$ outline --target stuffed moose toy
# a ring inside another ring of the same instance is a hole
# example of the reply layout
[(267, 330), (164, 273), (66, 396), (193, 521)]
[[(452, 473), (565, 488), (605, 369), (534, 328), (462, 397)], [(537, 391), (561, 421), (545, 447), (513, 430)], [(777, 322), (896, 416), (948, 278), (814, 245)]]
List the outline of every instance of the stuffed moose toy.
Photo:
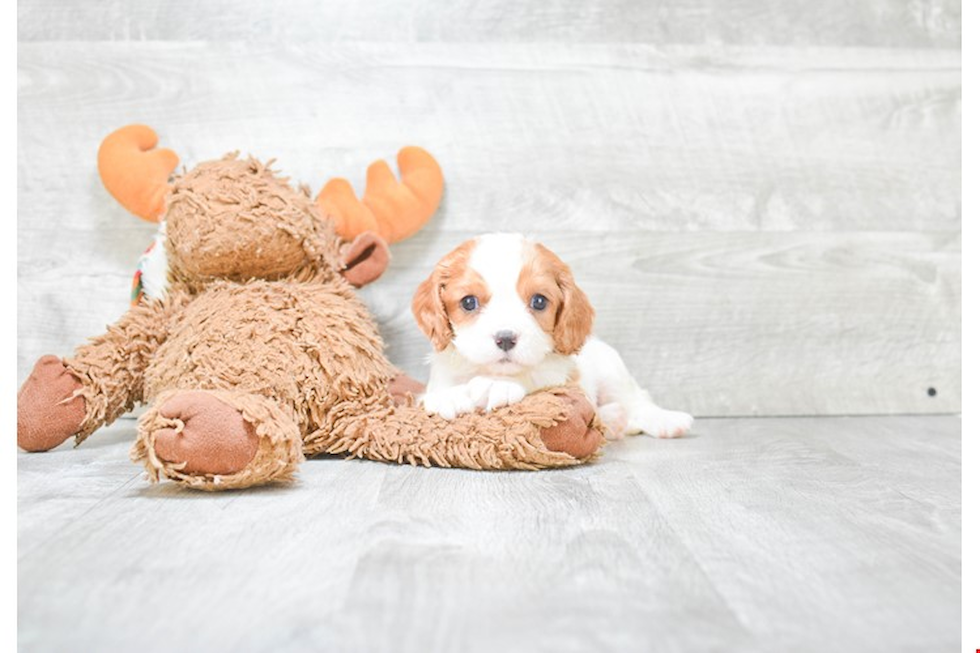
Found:
[(240, 488), (291, 479), (303, 457), (326, 453), (391, 462), (479, 469), (535, 469), (573, 465), (592, 459), (604, 441), (590, 405), (578, 389), (562, 387), (531, 395), (518, 404), (486, 413), (470, 414), (448, 421), (417, 406), (413, 396), (422, 386), (399, 373), (386, 358), (378, 327), (354, 289), (379, 278), (389, 262), (388, 244), (411, 236), (433, 215), (441, 199), (444, 178), (436, 161), (421, 148), (407, 147), (399, 152), (400, 183), (383, 160), (370, 165), (364, 198), (359, 201), (347, 181), (333, 178), (314, 200), (306, 188), (295, 189), (258, 160), (230, 154), (172, 178), (179, 159), (171, 150), (156, 149), (157, 135), (148, 127), (132, 124), (109, 135), (99, 149), (98, 166), (105, 187), (127, 210), (147, 220), (161, 221), (167, 268), (165, 296), (139, 298), (122, 318), (69, 357), (42, 356), (18, 393), (18, 446), (28, 451), (47, 451), (74, 435), (77, 444), (139, 403), (150, 405), (139, 421), (131, 458), (144, 465), (152, 482), (164, 477), (194, 488), (209, 490)]

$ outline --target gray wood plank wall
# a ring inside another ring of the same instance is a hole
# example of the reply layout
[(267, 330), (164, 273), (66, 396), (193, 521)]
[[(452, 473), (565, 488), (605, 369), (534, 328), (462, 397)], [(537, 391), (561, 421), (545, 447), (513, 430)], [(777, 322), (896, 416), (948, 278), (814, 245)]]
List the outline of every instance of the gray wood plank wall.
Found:
[(394, 361), (420, 376), (428, 346), (413, 324), (408, 305), (415, 286), (444, 252), (470, 235), (497, 229), (530, 231), (566, 258), (599, 309), (598, 334), (622, 350), (638, 376), (662, 404), (706, 416), (957, 412), (960, 408), (960, 4), (890, 0), (771, 3), (758, 1), (468, 2), (189, 2), (91, 3), (45, 0), (19, 3), (18, 278), (18, 378), (44, 353), (64, 354), (126, 310), (131, 270), (154, 230), (117, 207), (98, 183), (94, 154), (103, 135), (134, 121), (152, 124), (188, 166), (236, 149), (277, 160), (281, 171), (314, 187), (339, 174), (362, 186), (365, 166), (411, 142), (430, 148), (445, 168), (448, 192), (437, 218), (414, 239), (394, 247), (394, 269), (365, 295), (380, 320)]

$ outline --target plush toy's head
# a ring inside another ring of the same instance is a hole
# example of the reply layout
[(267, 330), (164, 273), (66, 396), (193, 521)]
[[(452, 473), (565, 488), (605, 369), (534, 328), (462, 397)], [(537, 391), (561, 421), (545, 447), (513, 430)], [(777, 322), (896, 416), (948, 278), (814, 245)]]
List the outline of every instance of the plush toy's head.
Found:
[(367, 188), (363, 200), (357, 200), (348, 182), (333, 178), (314, 201), (305, 188), (296, 189), (258, 160), (231, 154), (219, 160), (205, 162), (175, 178), (170, 178), (178, 159), (171, 150), (155, 149), (157, 137), (149, 127), (134, 125), (119, 129), (104, 140), (99, 153), (99, 171), (107, 190), (126, 208), (143, 219), (163, 222), (166, 263), (170, 279), (195, 288), (217, 279), (243, 281), (254, 278), (277, 279), (288, 277), (323, 278), (339, 274), (358, 287), (379, 277), (388, 264), (387, 244), (411, 236), (433, 215), (441, 197), (443, 181), (437, 162), (421, 148), (404, 148), (398, 156), (403, 180), (399, 183), (383, 161), (369, 167)]
[(332, 227), (309, 196), (292, 188), (286, 179), (275, 176), (267, 166), (252, 158), (242, 160), (231, 154), (220, 160), (202, 163), (176, 179), (169, 194), (165, 197), (166, 247), (171, 272), (176, 278), (193, 279), (221, 278), (241, 281), (253, 278), (277, 279), (291, 275), (309, 266), (335, 268), (340, 260), (339, 242)]

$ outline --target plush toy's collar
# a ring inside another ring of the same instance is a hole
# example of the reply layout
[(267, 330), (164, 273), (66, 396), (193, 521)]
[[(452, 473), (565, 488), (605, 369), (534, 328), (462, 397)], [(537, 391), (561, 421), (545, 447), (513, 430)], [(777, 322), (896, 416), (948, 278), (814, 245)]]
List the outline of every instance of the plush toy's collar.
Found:
[(169, 268), (165, 246), (166, 232), (166, 222), (161, 222), (152, 244), (148, 247), (140, 258), (138, 264), (138, 268), (133, 277), (132, 293), (131, 300), (133, 304), (138, 304), (144, 296), (150, 299), (163, 299), (167, 294)]

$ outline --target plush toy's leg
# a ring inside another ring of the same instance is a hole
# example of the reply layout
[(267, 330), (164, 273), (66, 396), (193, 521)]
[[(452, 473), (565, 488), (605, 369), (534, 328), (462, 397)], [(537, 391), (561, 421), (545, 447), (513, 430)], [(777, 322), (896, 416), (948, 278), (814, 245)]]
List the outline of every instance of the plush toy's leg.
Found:
[(41, 357), (18, 394), (18, 445), (28, 451), (41, 451), (55, 447), (74, 434), (78, 444), (103, 424), (108, 424), (143, 399), (143, 374), (152, 355), (166, 338), (170, 315), (185, 301), (185, 297), (175, 295), (165, 301), (145, 302), (133, 307), (103, 334), (77, 349), (74, 356), (63, 361), (53, 356)]
[(112, 423), (115, 419), (143, 401), (144, 373), (153, 355), (166, 338), (171, 316), (180, 309), (187, 300), (185, 295), (173, 293), (165, 300), (145, 301), (134, 306), (103, 334), (78, 347), (73, 357), (64, 360), (66, 367), (82, 384), (81, 395), (85, 400), (86, 418), (75, 438), (79, 444), (102, 425)]
[(138, 437), (131, 454), (134, 461), (144, 464), (152, 481), (158, 481), (161, 475), (196, 489), (209, 490), (233, 489), (290, 480), (302, 458), (301, 441), (296, 418), (268, 397), (237, 391), (194, 390), (176, 390), (162, 393), (140, 420)]
[(379, 401), (365, 413), (340, 420), (330, 428), (306, 438), (305, 450), (307, 454), (332, 453), (392, 462), (478, 469), (535, 469), (576, 465), (594, 458), (604, 439), (592, 407), (579, 390), (561, 387), (552, 391), (536, 393), (516, 404), (485, 413), (462, 415), (448, 421), (436, 415), (429, 415), (420, 406), (408, 405), (396, 407)]

